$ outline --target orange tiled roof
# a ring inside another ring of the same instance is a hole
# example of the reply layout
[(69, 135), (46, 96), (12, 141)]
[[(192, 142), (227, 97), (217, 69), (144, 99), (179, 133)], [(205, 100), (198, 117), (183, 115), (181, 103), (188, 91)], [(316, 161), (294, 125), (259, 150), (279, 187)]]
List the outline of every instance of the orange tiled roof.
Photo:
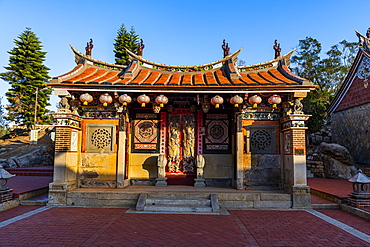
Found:
[(288, 67), (290, 61), (289, 59), (293, 51), (272, 61), (255, 65), (239, 67), (235, 65), (240, 50), (233, 54), (215, 62), (207, 64), (194, 66), (175, 66), (160, 64), (146, 60), (128, 51), (132, 62), (129, 67), (105, 63), (91, 58), (80, 53), (72, 47), (73, 50), (79, 63), (73, 70), (61, 76), (55, 77), (49, 83), (50, 86), (58, 87), (65, 86), (73, 87), (87, 85), (91, 86), (110, 87), (126, 89), (144, 88), (167, 89), (189, 89), (214, 90), (219, 89), (238, 90), (252, 88), (261, 88), (272, 89), (277, 87), (314, 88), (312, 83), (293, 74)]

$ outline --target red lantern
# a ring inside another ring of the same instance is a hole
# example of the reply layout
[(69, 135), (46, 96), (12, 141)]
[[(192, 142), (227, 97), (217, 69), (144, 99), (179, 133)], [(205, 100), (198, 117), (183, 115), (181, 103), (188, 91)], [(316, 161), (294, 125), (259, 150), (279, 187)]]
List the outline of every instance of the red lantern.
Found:
[(281, 97), (275, 94), (275, 95), (270, 96), (268, 100), (268, 103), (273, 105), (273, 108), (276, 108), (276, 105), (281, 103), (282, 99), (281, 101)]
[(256, 95), (253, 96), (248, 99), (249, 104), (253, 104), (253, 108), (256, 108), (258, 104), (260, 104), (262, 102), (262, 98), (260, 96)]
[(130, 96), (126, 94), (124, 94), (120, 96), (118, 100), (119, 100), (119, 102), (123, 104), (125, 107), (129, 102), (130, 104), (132, 100)]
[(243, 98), (238, 95), (233, 96), (230, 100), (230, 102), (232, 105), (233, 103), (235, 107), (238, 107), (240, 103), (241, 105), (243, 102)]
[(83, 105), (89, 105), (87, 104), (93, 101), (93, 97), (88, 93), (85, 93), (79, 96), (81, 97), (79, 98), (82, 103), (83, 101)]
[(141, 107), (145, 107), (145, 104), (150, 102), (150, 100), (149, 96), (148, 96), (144, 94), (137, 97), (138, 104), (139, 102), (141, 105)]
[(165, 106), (163, 105), (168, 103), (168, 98), (162, 94), (162, 95), (157, 96), (155, 100), (156, 103), (159, 104), (160, 107), (164, 107)]
[(222, 97), (218, 95), (214, 96), (211, 100), (211, 104), (216, 106), (215, 107), (215, 108), (219, 108), (219, 105), (223, 103), (224, 101)]
[(111, 96), (107, 93), (104, 94), (99, 97), (99, 101), (104, 104), (103, 105), (103, 106), (107, 106), (108, 104), (112, 103), (113, 100)]

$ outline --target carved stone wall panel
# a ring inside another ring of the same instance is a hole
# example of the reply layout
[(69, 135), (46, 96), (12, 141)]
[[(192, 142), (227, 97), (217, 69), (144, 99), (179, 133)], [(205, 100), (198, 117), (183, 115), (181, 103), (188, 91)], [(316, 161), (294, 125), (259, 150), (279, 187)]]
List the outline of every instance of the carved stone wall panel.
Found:
[(206, 132), (204, 138), (204, 153), (218, 153), (220, 152), (225, 153), (229, 153), (231, 149), (230, 146), (230, 132), (229, 130), (230, 122), (228, 114), (207, 114), (205, 118), (205, 126)]
[(137, 113), (133, 122), (133, 137), (132, 152), (159, 152), (159, 138), (160, 140), (159, 131), (159, 122), (157, 114), (145, 113)]
[(260, 126), (254, 125), (252, 126), (246, 126), (247, 130), (247, 134), (246, 138), (247, 140), (245, 149), (247, 153), (258, 154), (276, 154), (276, 127), (274, 126), (265, 126), (267, 125)]
[(116, 150), (114, 150), (116, 139), (116, 125), (110, 124), (87, 124), (86, 128), (87, 130), (85, 143), (86, 147), (86, 152), (113, 152)]

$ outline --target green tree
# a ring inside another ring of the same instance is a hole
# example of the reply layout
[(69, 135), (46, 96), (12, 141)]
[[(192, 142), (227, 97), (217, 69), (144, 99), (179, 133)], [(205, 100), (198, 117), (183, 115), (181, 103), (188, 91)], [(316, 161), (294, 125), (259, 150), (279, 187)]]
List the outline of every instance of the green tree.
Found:
[[(15, 46), (9, 53), (9, 65), (4, 68), (8, 71), (0, 74), (0, 78), (7, 82), (11, 85), (10, 89), (7, 91), (6, 96), (9, 103), (6, 107), (8, 115), (5, 119), (24, 125), (30, 130), (35, 122), (34, 115), (35, 107), (37, 107), (37, 123), (43, 123), (48, 122), (49, 118), (46, 107), (50, 105), (49, 102), (51, 91), (51, 89), (46, 87), (45, 83), (50, 79), (48, 72), (49, 68), (42, 64), (45, 60), (46, 52), (43, 52), (41, 43), (35, 33), (29, 28), (27, 28), (14, 40)], [(38, 101), (36, 102), (36, 90), (38, 90)]]
[(116, 64), (125, 65), (129, 65), (130, 61), (127, 53), (125, 49), (124, 50), (125, 47), (129, 50), (136, 54), (137, 54), (137, 50), (139, 42), (139, 37), (136, 33), (134, 27), (131, 27), (130, 31), (127, 31), (123, 23), (117, 32), (117, 36), (115, 40), (114, 47), (115, 58)]
[(307, 124), (311, 132), (319, 131), (324, 123), (326, 118), (326, 110), (340, 86), (349, 70), (356, 55), (358, 48), (358, 43), (354, 42), (341, 41), (339, 44), (332, 46), (330, 50), (326, 52), (326, 56), (323, 60), (320, 56), (322, 48), (320, 43), (315, 39), (307, 36), (305, 40), (300, 40), (296, 55), (292, 57), (293, 70), (296, 74), (311, 81), (318, 86), (315, 91), (310, 92), (306, 98), (302, 101), (305, 107), (304, 111), (308, 114), (312, 115)]

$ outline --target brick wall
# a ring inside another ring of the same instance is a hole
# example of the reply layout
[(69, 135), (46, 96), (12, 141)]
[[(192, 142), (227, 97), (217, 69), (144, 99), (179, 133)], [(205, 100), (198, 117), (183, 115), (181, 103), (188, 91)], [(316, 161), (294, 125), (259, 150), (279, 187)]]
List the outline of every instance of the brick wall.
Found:
[(70, 147), (71, 129), (72, 128), (68, 127), (59, 126), (57, 127), (56, 128), (55, 149), (55, 152), (65, 152), (69, 151)]
[(357, 77), (355, 77), (350, 88), (349, 89), (339, 105), (336, 109), (336, 112), (339, 111), (360, 105), (361, 104), (370, 103), (370, 87), (366, 88), (364, 86), (363, 81), (364, 80)]

